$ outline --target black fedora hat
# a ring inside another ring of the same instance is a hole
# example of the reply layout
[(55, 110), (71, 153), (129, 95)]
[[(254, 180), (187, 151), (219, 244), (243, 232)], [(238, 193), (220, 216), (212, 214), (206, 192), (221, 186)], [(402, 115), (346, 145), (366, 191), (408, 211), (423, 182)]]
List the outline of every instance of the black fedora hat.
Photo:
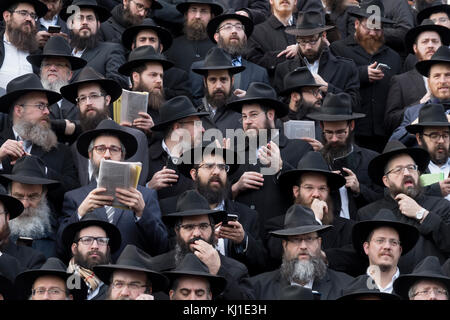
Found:
[(259, 82), (252, 82), (249, 86), (244, 97), (238, 98), (231, 102), (227, 104), (227, 107), (241, 114), (243, 104), (247, 104), (258, 103), (264, 104), (268, 107), (274, 109), (277, 117), (281, 118), (288, 114), (289, 110), (288, 106), (277, 99), (277, 95), (275, 90), (269, 85), (265, 83)]
[(425, 60), (417, 62), (415, 66), (419, 73), (426, 77), (429, 77), (429, 73), (432, 66), (436, 64), (449, 64), (450, 66), (450, 48), (444, 45), (439, 47), (433, 55), (430, 60)]
[(152, 270), (151, 263), (151, 256), (139, 248), (134, 245), (128, 244), (122, 251), (115, 264), (101, 265), (95, 266), (93, 271), (98, 278), (108, 285), (110, 284), (112, 274), (117, 270), (134, 271), (145, 272), (151, 283), (153, 292), (158, 291), (165, 291), (168, 285), (168, 279), (160, 273)]
[(413, 46), (416, 42), (416, 38), (423, 32), (429, 31), (433, 31), (438, 33), (441, 39), (442, 45), (448, 46), (450, 42), (450, 33), (449, 29), (443, 26), (435, 24), (432, 20), (428, 19), (424, 19), (420, 25), (410, 29), (405, 36), (405, 47), (409, 53), (414, 54)]
[(71, 70), (75, 70), (83, 68), (87, 63), (84, 59), (72, 56), (72, 50), (69, 44), (63, 37), (59, 36), (52, 36), (46, 43), (41, 54), (36, 54), (27, 56), (27, 60), (36, 67), (41, 68), (42, 61), (46, 58), (64, 58), (68, 60), (71, 66)]
[(315, 218), (314, 212), (311, 209), (301, 205), (293, 204), (287, 211), (284, 218), (284, 228), (279, 230), (272, 231), (269, 233), (276, 237), (282, 238), (290, 236), (308, 234), (308, 233), (317, 232), (321, 233), (334, 226), (328, 225), (323, 225), (319, 224)]
[[(170, 48), (172, 44), (173, 38), (170, 32), (166, 29), (162, 27), (157, 25), (153, 19), (149, 18), (145, 18), (140, 25), (134, 25), (126, 29), (122, 34), (122, 43), (125, 48), (131, 51), (133, 42), (138, 33), (145, 30), (152, 30), (156, 32), (158, 36), (160, 43), (163, 47), (162, 51), (164, 52)], [(155, 0), (153, 3), (157, 3)]]
[(198, 191), (194, 190), (189, 190), (184, 192), (178, 197), (176, 207), (176, 212), (172, 213), (162, 216), (163, 220), (170, 226), (174, 226), (177, 219), (184, 217), (188, 217), (202, 215), (211, 215), (213, 218), (216, 224), (224, 220), (226, 216), (226, 211), (218, 210), (211, 210), (209, 204), (205, 197), (201, 195)]
[(60, 11), (60, 16), (62, 20), (67, 21), (67, 20), (71, 15), (76, 13), (76, 10), (72, 6), (76, 6), (80, 8), (84, 8), (91, 9), (97, 14), (99, 22), (103, 22), (107, 20), (111, 15), (111, 14), (107, 9), (103, 7), (98, 5), (96, 0), (73, 0), (72, 4), (64, 10)]
[(76, 144), (78, 152), (84, 157), (89, 158), (89, 154), (88, 150), (90, 142), (99, 136), (106, 134), (111, 134), (117, 137), (125, 147), (126, 151), (125, 159), (132, 157), (136, 153), (138, 146), (138, 142), (134, 135), (131, 134), (124, 130), (122, 126), (118, 124), (114, 121), (109, 119), (105, 119), (100, 122), (94, 130), (90, 130), (82, 133), (77, 140), (77, 144)]
[(399, 221), (391, 210), (382, 208), (376, 213), (372, 220), (361, 221), (355, 224), (352, 229), (352, 241), (355, 251), (365, 256), (363, 245), (367, 240), (369, 235), (374, 229), (382, 227), (390, 227), (394, 229), (398, 232), (402, 250), (402, 255), (403, 255), (410, 251), (415, 245), (419, 237), (419, 231), (415, 226), (405, 223)]
[(38, 0), (2, 0), (0, 4), (0, 20), (4, 20), (3, 19), (2, 13), (10, 8), (12, 5), (22, 3), (27, 3), (32, 4), (34, 8), (38, 17), (42, 17), (45, 16), (48, 10), (47, 6), (42, 2)]
[[(17, 275), (15, 280), (15, 284), (16, 290), (21, 292), (24, 295), (28, 297), (31, 293), (34, 282), (40, 277), (45, 276), (55, 276), (60, 278), (64, 280), (67, 287), (67, 281), (73, 274), (67, 272), (67, 268), (65, 264), (59, 259), (55, 257), (49, 257), (46, 261), (39, 269), (34, 269), (25, 271)], [(73, 296), (75, 300), (85, 300), (87, 296), (88, 289), (84, 281), (80, 281), (76, 282), (81, 284), (81, 288), (67, 289)]]
[(299, 161), (296, 169), (290, 170), (281, 174), (279, 177), (279, 183), (283, 188), (288, 189), (292, 192), (292, 186), (296, 184), (301, 175), (307, 173), (316, 173), (323, 174), (327, 179), (328, 186), (332, 190), (337, 190), (341, 187), (345, 185), (346, 181), (342, 175), (331, 172), (326, 162), (321, 153), (314, 151), (310, 151), (302, 157)]
[(445, 112), (444, 105), (440, 104), (429, 103), (424, 105), (419, 112), (418, 123), (406, 126), (407, 131), (413, 134), (419, 133), (423, 131), (424, 127), (431, 127), (429, 126), (438, 127), (450, 127), (450, 123)]
[(231, 58), (223, 49), (216, 47), (212, 47), (208, 52), (203, 62), (203, 66), (197, 68), (193, 68), (192, 71), (196, 73), (204, 76), (208, 75), (208, 70), (228, 70), (232, 74), (240, 73), (245, 70), (245, 66), (233, 66)]
[(325, 25), (324, 20), (322, 13), (318, 11), (311, 10), (309, 11), (302, 11), (298, 12), (297, 22), (296, 26), (288, 27), (286, 28), (285, 32), (292, 35), (297, 36), (309, 36), (317, 34), (333, 28), (335, 26), (329, 26)]
[(212, 42), (217, 43), (214, 38), (214, 34), (218, 31), (220, 24), (226, 20), (233, 19), (239, 20), (244, 26), (244, 31), (248, 39), (253, 32), (254, 26), (253, 21), (249, 18), (243, 15), (238, 14), (234, 13), (236, 12), (233, 8), (229, 8), (219, 15), (210, 20), (207, 26), (207, 33), (209, 37)]
[(202, 117), (210, 114), (207, 112), (198, 112), (190, 99), (185, 96), (181, 95), (171, 99), (167, 101), (161, 106), (159, 110), (160, 118), (159, 122), (152, 127), (152, 131), (162, 131), (169, 125), (178, 120), (192, 116), (197, 116)]
[(437, 13), (442, 13), (440, 12), (446, 13), (450, 18), (450, 5), (448, 4), (443, 4), (442, 1), (434, 1), (430, 7), (425, 8), (419, 12), (418, 11), (417, 18), (417, 24), (421, 24), (423, 20), (428, 18), (429, 19), (432, 14)]
[(309, 118), (320, 121), (345, 121), (357, 119), (365, 117), (365, 114), (352, 112), (352, 106), (351, 97), (348, 93), (342, 92), (336, 94), (332, 93), (328, 93), (323, 101), (320, 111), (310, 113), (306, 116)]
[(24, 208), (22, 202), (15, 198), (7, 194), (5, 188), (1, 187), (0, 190), (0, 201), (3, 205), (5, 209), (6, 212), (9, 213), (9, 220), (11, 220), (15, 218), (21, 214), (23, 212)]
[(408, 148), (399, 141), (397, 140), (390, 140), (386, 145), (382, 153), (371, 160), (368, 167), (369, 176), (373, 182), (379, 185), (384, 187), (384, 182), (383, 184), (382, 178), (385, 174), (385, 168), (390, 159), (395, 156), (401, 154), (408, 154), (415, 162), (420, 172), (424, 172), (428, 165), (430, 160), (430, 156), (428, 152), (421, 148), (416, 147), (412, 147)]
[(279, 300), (314, 300), (314, 296), (312, 290), (312, 289), (307, 288), (300, 285), (294, 285), (288, 285), (281, 288), (280, 291)]
[(46, 94), (48, 100), (48, 104), (51, 105), (57, 102), (62, 98), (60, 94), (54, 91), (45, 89), (44, 88), (39, 78), (36, 74), (32, 73), (28, 73), (15, 78), (10, 81), (7, 85), (6, 90), (6, 94), (0, 97), (0, 112), (9, 113), (10, 108), (15, 101), (24, 95), (28, 93), (35, 92), (40, 92)]
[(128, 58), (128, 62), (119, 67), (118, 71), (122, 74), (127, 76), (131, 75), (133, 69), (137, 67), (141, 66), (148, 62), (153, 62), (160, 63), (165, 71), (166, 70), (172, 67), (173, 63), (166, 59), (164, 55), (156, 52), (153, 46), (147, 45), (149, 46), (142, 46), (135, 49), (129, 54)]
[(312, 74), (307, 67), (299, 67), (294, 70), (290, 72), (285, 75), (283, 80), (284, 88), (279, 94), (284, 96), (288, 95), (292, 92), (296, 91), (300, 92), (303, 87), (321, 87), (321, 85), (316, 82)]
[(0, 272), (0, 293), (3, 297), (4, 300), (14, 300), (16, 297), (16, 291), (13, 283), (9, 278), (5, 276)]
[(19, 183), (34, 185), (45, 185), (48, 187), (55, 187), (59, 186), (60, 182), (56, 180), (48, 179), (47, 170), (48, 170), (44, 162), (40, 158), (33, 155), (27, 155), (18, 159), (13, 167), (11, 174), (1, 174), (0, 176), (2, 177), (6, 184), (12, 181), (21, 182)]
[(393, 286), (395, 292), (401, 296), (406, 300), (409, 300), (408, 293), (410, 289), (417, 281), (424, 280), (430, 280), (439, 282), (443, 284), (446, 288), (447, 292), (450, 292), (450, 277), (445, 276), (442, 271), (439, 259), (435, 256), (428, 256), (417, 264), (411, 274), (403, 274), (398, 277), (395, 281)]
[(120, 248), (122, 238), (119, 229), (114, 225), (108, 222), (105, 217), (96, 211), (92, 211), (84, 216), (78, 221), (67, 225), (64, 229), (62, 233), (62, 243), (65, 249), (70, 249), (72, 243), (76, 242), (77, 239), (74, 239), (76, 233), (85, 228), (92, 226), (97, 226), (103, 229), (106, 233), (109, 240), (109, 245), (112, 254)]
[(212, 275), (209, 271), (208, 267), (193, 253), (187, 253), (183, 259), (177, 267), (172, 271), (167, 271), (162, 273), (170, 279), (171, 285), (177, 278), (184, 277), (201, 277), (205, 278), (209, 281), (212, 294), (214, 298), (221, 294), (224, 290), (227, 284), (227, 280), (223, 276)]
[(392, 293), (382, 292), (374, 285), (372, 283), (373, 279), (367, 275), (361, 275), (352, 280), (348, 285), (347, 288), (343, 289), (343, 295), (336, 300), (358, 300), (365, 297), (377, 297), (381, 300), (394, 301), (400, 300), (400, 296)]
[(180, 13), (185, 14), (189, 8), (190, 4), (201, 4), (210, 5), (211, 9), (211, 12), (216, 16), (220, 15), (224, 10), (223, 6), (220, 3), (213, 0), (184, 0), (186, 1), (176, 4), (176, 8)]
[[(385, 11), (384, 6), (381, 0), (362, 0), (359, 7), (352, 7), (352, 10), (349, 10), (349, 14), (357, 17), (368, 18), (373, 17), (373, 16), (378, 14), (379, 12), (380, 18), (380, 22), (383, 23), (388, 24), (392, 24), (396, 23), (393, 20), (385, 18)], [(373, 10), (373, 6), (379, 7), (379, 11)]]
[(78, 96), (78, 87), (85, 84), (92, 83), (98, 83), (101, 87), (107, 94), (111, 96), (111, 102), (113, 102), (119, 98), (122, 94), (122, 88), (118, 82), (111, 79), (107, 79), (99, 73), (89, 66), (85, 66), (80, 72), (73, 82), (67, 85), (62, 87), (60, 91), (63, 97), (72, 103), (77, 104), (76, 100)]

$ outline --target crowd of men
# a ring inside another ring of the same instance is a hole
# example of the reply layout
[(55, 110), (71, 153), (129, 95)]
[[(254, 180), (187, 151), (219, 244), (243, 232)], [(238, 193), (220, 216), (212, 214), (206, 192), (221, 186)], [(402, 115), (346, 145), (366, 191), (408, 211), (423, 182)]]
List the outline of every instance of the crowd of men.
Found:
[[(1, 42), (0, 47), (0, 300), (449, 300), (450, 279), (450, 5), (438, 0), (183, 0), (1, 0), (0, 5)], [(106, 163), (141, 163), (136, 184), (130, 183), (131, 177), (102, 170)], [(146, 107), (125, 120), (116, 111), (143, 97)], [(109, 174), (126, 185), (111, 190), (112, 183), (101, 184)]]

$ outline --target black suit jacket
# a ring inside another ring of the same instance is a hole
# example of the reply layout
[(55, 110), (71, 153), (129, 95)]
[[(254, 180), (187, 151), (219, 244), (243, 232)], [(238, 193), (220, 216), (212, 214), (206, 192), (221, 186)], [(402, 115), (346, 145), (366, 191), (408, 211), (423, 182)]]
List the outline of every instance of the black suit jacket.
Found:
[[(81, 132), (81, 128), (79, 122), (79, 111), (78, 107), (74, 104), (63, 98), (61, 103), (61, 107), (56, 103), (49, 106), (50, 113), (49, 115), (53, 131), (55, 132), (58, 137), (58, 141), (64, 143), (72, 144), (76, 140), (78, 136)], [(74, 133), (69, 136), (65, 135), (66, 124), (65, 119), (75, 123), (76, 128)]]

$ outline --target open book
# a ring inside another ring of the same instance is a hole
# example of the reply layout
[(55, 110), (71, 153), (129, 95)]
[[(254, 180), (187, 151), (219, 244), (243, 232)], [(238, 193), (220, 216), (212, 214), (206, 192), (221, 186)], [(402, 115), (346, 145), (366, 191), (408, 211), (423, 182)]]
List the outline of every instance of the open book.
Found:
[(113, 106), (114, 120), (119, 124), (122, 122), (128, 122), (133, 123), (134, 120), (140, 117), (139, 112), (147, 112), (148, 100), (148, 92), (144, 92), (130, 91), (123, 89), (121, 97), (114, 102)]
[(310, 138), (315, 139), (315, 123), (314, 121), (302, 120), (290, 120), (284, 123), (284, 132), (287, 138), (292, 139), (298, 139), (307, 137)]
[(115, 198), (115, 188), (122, 188), (126, 189), (130, 187), (137, 187), (138, 182), (142, 168), (142, 162), (124, 162), (101, 159), (99, 170), (99, 175), (97, 183), (97, 187), (102, 187), (107, 189), (104, 195), (112, 196), (114, 199), (112, 206), (118, 208), (125, 209), (129, 209)]

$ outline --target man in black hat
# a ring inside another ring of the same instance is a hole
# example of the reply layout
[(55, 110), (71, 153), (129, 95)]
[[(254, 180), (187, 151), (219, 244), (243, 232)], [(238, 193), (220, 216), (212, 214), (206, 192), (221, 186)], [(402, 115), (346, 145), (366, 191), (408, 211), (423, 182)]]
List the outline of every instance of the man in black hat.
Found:
[(311, 209), (298, 205), (293, 205), (287, 210), (284, 222), (284, 228), (280, 230), (272, 231), (271, 234), (282, 239), (283, 253), (283, 261), (281, 267), (273, 271), (260, 274), (249, 279), (249, 284), (253, 287), (252, 298), (259, 300), (276, 300), (280, 293), (281, 289), (290, 284), (296, 284), (311, 289), (320, 295), (320, 300), (334, 300), (342, 295), (342, 289), (346, 287), (353, 278), (343, 273), (334, 271), (328, 268), (324, 258), (321, 253), (322, 243), (322, 235), (328, 229), (332, 227), (328, 225), (323, 225), (316, 221), (314, 214)]
[[(217, 47), (223, 49), (227, 54), (231, 56), (233, 66), (237, 67), (242, 66), (246, 68), (242, 71), (234, 76), (234, 89), (246, 90), (251, 82), (264, 82), (269, 84), (269, 78), (266, 69), (244, 58), (246, 47), (247, 49), (247, 41), (253, 31), (253, 21), (249, 18), (243, 15), (242, 12), (236, 12), (232, 9), (226, 11), (222, 14), (212, 19), (208, 24), (207, 29), (209, 38), (215, 43), (217, 43)], [(205, 95), (205, 89), (202, 83), (202, 78), (191, 71), (189, 75), (191, 83), (191, 87), (194, 98), (198, 99)], [(204, 65), (204, 61), (197, 61), (192, 64), (191, 69), (195, 69)]]
[(450, 82), (447, 75), (450, 71), (450, 49), (446, 46), (441, 46), (438, 49), (429, 60), (420, 61), (416, 64), (416, 68), (420, 74), (428, 78), (427, 82), (430, 93), (430, 99), (424, 103), (420, 103), (410, 107), (405, 110), (403, 116), (401, 124), (397, 127), (391, 136), (389, 140), (399, 140), (407, 146), (416, 146), (417, 142), (414, 135), (407, 132), (406, 126), (416, 123), (417, 121), (420, 109), (427, 103), (437, 103), (443, 105), (447, 114), (449, 108), (448, 101), (450, 98)]
[(208, 51), (214, 45), (207, 36), (207, 25), (210, 20), (223, 12), (223, 8), (221, 4), (211, 0), (187, 0), (176, 5), (176, 9), (184, 16), (184, 26), (183, 30), (184, 34), (174, 39), (173, 43), (167, 54), (168, 59), (174, 62), (175, 66), (189, 72), (191, 65), (194, 61), (198, 61), (204, 59)]
[(417, 22), (419, 25), (423, 23), (421, 22), (426, 19), (431, 19), (434, 23), (450, 28), (450, 5), (439, 1), (433, 1), (430, 6), (422, 9), (417, 15)]
[[(96, 0), (74, 0), (72, 4), (61, 16), (67, 23), (70, 30), (70, 43), (73, 50), (72, 52), (74, 56), (85, 59), (88, 65), (104, 76), (109, 79), (115, 80), (124, 88), (128, 88), (128, 82), (125, 76), (121, 75), (117, 70), (120, 66), (126, 62), (123, 48), (119, 43), (99, 42), (100, 34), (99, 36), (100, 24), (108, 19), (110, 14), (105, 8), (98, 6)], [(75, 71), (74, 75), (75, 79), (80, 71)]]
[(188, 190), (178, 197), (176, 208), (176, 212), (168, 214), (163, 216), (165, 223), (175, 230), (176, 236), (176, 242), (175, 249), (152, 258), (152, 266), (158, 271), (172, 271), (177, 268), (181, 268), (188, 254), (193, 253), (207, 267), (202, 270), (207, 269), (210, 275), (223, 277), (227, 280), (227, 284), (220, 298), (228, 300), (237, 300), (248, 299), (250, 287), (243, 284), (244, 279), (248, 277), (248, 271), (245, 265), (232, 258), (223, 255), (215, 248), (216, 240), (214, 228), (217, 224), (224, 221), (226, 216), (226, 212), (222, 210), (215, 210), (211, 209), (207, 200), (195, 190)]
[(39, 78), (34, 74), (26, 74), (10, 81), (7, 88), (7, 94), (0, 98), (0, 104), (4, 112), (9, 114), (12, 123), (0, 133), (0, 158), (2, 162), (2, 173), (10, 173), (15, 160), (26, 154), (31, 154), (40, 158), (48, 168), (48, 178), (62, 182), (50, 195), (50, 200), (54, 203), (56, 211), (60, 211), (64, 193), (79, 186), (75, 165), (69, 148), (62, 143), (58, 143), (56, 135), (51, 128), (49, 113), (49, 106), (62, 99), (60, 94), (43, 88)]
[[(423, 103), (430, 99), (430, 92), (426, 86), (427, 79), (414, 68), (406, 72), (392, 77), (386, 104), (386, 109), (384, 118), (387, 131), (391, 133), (400, 125), (403, 115), (404, 110), (409, 106), (416, 104), (418, 102)], [(405, 37), (405, 46), (409, 52), (415, 56), (417, 61), (429, 60), (436, 51), (441, 45), (449, 45), (450, 41), (450, 29), (436, 24), (430, 20), (426, 19), (418, 26), (409, 30)]]
[(38, 44), (36, 40), (37, 29), (36, 24), (37, 19), (45, 15), (47, 11), (47, 7), (41, 2), (37, 0), (4, 0), (0, 5), (0, 11), (6, 28), (0, 34), (2, 41), (0, 45), (0, 87), (6, 88), (8, 82), (17, 77), (33, 71), (32, 65), (26, 61), (26, 56), (38, 49)]
[(151, 270), (151, 256), (140, 249), (133, 245), (127, 245), (122, 252), (115, 264), (98, 265), (94, 267), (95, 274), (109, 287), (106, 300), (154, 300), (153, 292), (165, 291), (168, 284), (167, 278), (158, 272)]
[[(352, 59), (358, 68), (359, 74), (361, 104), (353, 107), (354, 111), (363, 113), (367, 116), (356, 121), (355, 140), (359, 146), (380, 152), (388, 140), (388, 133), (385, 129), (383, 123), (386, 107), (387, 96), (391, 77), (401, 72), (401, 60), (400, 55), (385, 44), (384, 29), (387, 24), (394, 24), (392, 20), (384, 18), (384, 7), (381, 0), (374, 0), (363, 3), (359, 9), (351, 11), (352, 15), (356, 16), (355, 25), (355, 34), (341, 40), (333, 42), (330, 47), (335, 54)], [(379, 10), (373, 14), (371, 10), (374, 6), (378, 6)], [(381, 62), (387, 66), (378, 66)]]
[(46, 5), (48, 10), (45, 16), (39, 18), (37, 26), (38, 26), (38, 31), (36, 35), (37, 40), (40, 48), (44, 47), (48, 40), (54, 36), (58, 36), (63, 37), (67, 40), (69, 40), (69, 35), (70, 31), (67, 26), (65, 22), (61, 19), (60, 15), (63, 5), (63, 0), (39, 0)]
[(345, 92), (351, 95), (353, 109), (360, 104), (358, 70), (352, 60), (336, 56), (328, 47), (328, 41), (326, 37), (326, 31), (334, 27), (324, 25), (324, 19), (321, 13), (317, 11), (298, 12), (297, 24), (286, 29), (285, 36), (295, 36), (298, 52), (290, 59), (275, 66), (275, 76), (273, 82), (274, 87), (278, 93), (284, 89), (283, 82), (285, 75), (299, 67), (307, 66), (314, 77), (316, 83), (321, 84), (322, 96), (327, 92), (337, 93)]
[(162, 8), (162, 5), (156, 0), (121, 0), (119, 4), (112, 9), (110, 18), (101, 24), (99, 34), (101, 41), (104, 41), (120, 43), (122, 35), (126, 28), (141, 24), (146, 16), (150, 14), (155, 10)]

